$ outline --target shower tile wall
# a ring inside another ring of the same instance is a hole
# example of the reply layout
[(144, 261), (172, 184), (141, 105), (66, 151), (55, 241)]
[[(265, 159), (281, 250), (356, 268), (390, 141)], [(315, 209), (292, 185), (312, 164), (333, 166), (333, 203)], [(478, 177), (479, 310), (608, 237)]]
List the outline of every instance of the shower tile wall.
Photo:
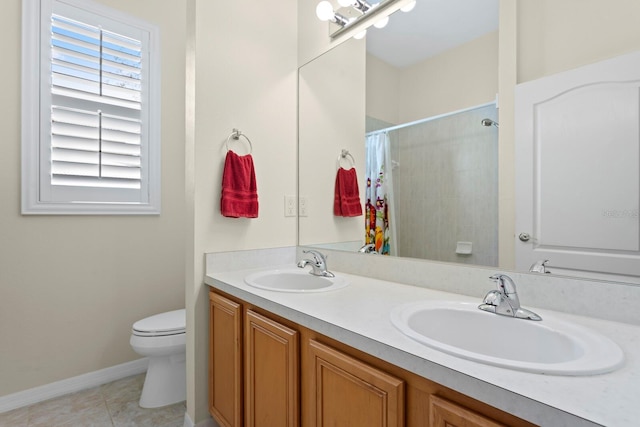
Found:
[[(496, 121), (497, 110), (492, 105), (451, 116), (408, 127), (392, 132), (392, 158), (400, 163), (394, 170), (398, 247), (398, 255), (402, 256), (481, 265), (496, 266), (498, 262), (498, 158), (497, 154), (498, 128), (481, 126), (481, 120), (486, 117)], [(455, 254), (457, 241), (471, 241), (474, 249), (470, 255)]]

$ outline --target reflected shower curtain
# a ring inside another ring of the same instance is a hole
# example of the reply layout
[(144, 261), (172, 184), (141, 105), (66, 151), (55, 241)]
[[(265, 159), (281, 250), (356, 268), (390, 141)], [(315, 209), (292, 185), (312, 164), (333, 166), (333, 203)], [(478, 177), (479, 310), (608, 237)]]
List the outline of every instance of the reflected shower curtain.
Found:
[(386, 255), (396, 255), (395, 234), (395, 227), (393, 215), (393, 206), (392, 163), (390, 153), (390, 142), (388, 134), (384, 132), (371, 134), (366, 137), (366, 188), (365, 197), (366, 201), (365, 210), (365, 244), (374, 244), (377, 252)]

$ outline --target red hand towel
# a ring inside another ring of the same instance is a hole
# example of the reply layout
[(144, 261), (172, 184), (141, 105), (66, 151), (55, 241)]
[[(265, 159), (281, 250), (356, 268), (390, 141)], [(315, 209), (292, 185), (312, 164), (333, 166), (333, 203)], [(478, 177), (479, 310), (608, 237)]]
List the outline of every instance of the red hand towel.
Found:
[(336, 176), (334, 202), (334, 216), (353, 217), (362, 215), (362, 207), (360, 201), (356, 169), (354, 168), (347, 170), (343, 168), (339, 168)]
[(240, 156), (229, 150), (227, 153), (225, 161), (222, 181), (221, 212), (224, 217), (236, 217), (258, 218), (258, 200), (256, 180), (253, 160), (251, 155)]

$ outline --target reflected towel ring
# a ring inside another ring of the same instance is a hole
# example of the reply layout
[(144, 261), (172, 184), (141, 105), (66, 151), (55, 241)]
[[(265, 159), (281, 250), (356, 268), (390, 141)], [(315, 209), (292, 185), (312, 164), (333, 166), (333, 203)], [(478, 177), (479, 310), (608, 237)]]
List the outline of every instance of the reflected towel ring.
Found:
[(337, 169), (340, 169), (341, 165), (340, 164), (341, 159), (344, 159), (348, 157), (350, 158), (352, 168), (355, 167), (355, 160), (354, 158), (347, 149), (342, 149), (340, 154), (337, 158)]
[(251, 154), (253, 149), (252, 144), (249, 138), (239, 130), (235, 128), (234, 127), (233, 131), (228, 137), (226, 141), (226, 148), (228, 152), (229, 150), (229, 143), (230, 139), (239, 140), (241, 136), (242, 137), (246, 139), (249, 144), (249, 154)]

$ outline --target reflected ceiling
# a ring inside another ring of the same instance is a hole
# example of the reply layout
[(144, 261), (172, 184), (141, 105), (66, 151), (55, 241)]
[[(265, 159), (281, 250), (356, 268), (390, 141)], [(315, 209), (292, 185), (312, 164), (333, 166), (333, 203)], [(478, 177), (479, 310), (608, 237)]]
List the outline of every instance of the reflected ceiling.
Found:
[(397, 67), (405, 67), (470, 41), (498, 29), (498, 12), (499, 0), (417, 0), (416, 7), (409, 13), (397, 12), (391, 18), (387, 26), (382, 29), (370, 28), (367, 33), (367, 49), (369, 53), (390, 64)]

